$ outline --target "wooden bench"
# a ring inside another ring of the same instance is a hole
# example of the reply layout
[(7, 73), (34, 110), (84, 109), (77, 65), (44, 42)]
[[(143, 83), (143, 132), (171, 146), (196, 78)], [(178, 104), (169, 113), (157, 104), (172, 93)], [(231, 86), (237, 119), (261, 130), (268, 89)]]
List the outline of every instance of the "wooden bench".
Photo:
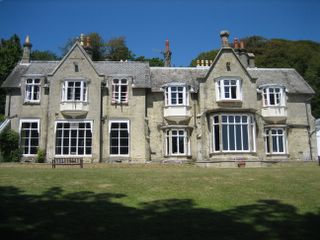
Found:
[(57, 165), (79, 165), (81, 169), (82, 167), (83, 169), (83, 158), (77, 157), (79, 158), (75, 157), (66, 157), (62, 158), (54, 158), (52, 161), (52, 168), (56, 168)]

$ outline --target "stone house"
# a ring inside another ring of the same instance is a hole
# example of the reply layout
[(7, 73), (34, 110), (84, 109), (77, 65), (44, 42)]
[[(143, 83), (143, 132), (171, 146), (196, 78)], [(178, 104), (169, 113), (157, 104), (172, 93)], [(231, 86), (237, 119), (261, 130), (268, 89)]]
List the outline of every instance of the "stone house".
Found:
[(198, 67), (151, 67), (145, 62), (121, 61), (91, 61), (90, 45), (80, 42), (75, 43), (61, 61), (30, 61), (31, 44), (28, 37), (25, 42), (23, 57), (2, 85), (7, 90), (6, 103), (6, 123), (19, 132), (24, 160), (34, 160), (38, 149), (45, 149), (48, 163), (56, 157), (82, 157), (87, 162), (132, 162), (139, 163), (150, 162), (190, 161), (202, 166), (219, 165), (235, 165), (240, 161), (245, 161), (249, 165), (258, 165), (271, 161), (300, 160), (316, 159), (317, 151), (314, 130), (314, 119), (311, 114), (310, 99), (316, 93), (294, 69), (270, 68), (256, 68), (254, 61), (254, 55), (246, 51), (243, 44), (235, 41), (233, 49), (228, 42), (229, 33), (223, 30), (220, 34), (222, 46), (214, 61), (199, 61)]

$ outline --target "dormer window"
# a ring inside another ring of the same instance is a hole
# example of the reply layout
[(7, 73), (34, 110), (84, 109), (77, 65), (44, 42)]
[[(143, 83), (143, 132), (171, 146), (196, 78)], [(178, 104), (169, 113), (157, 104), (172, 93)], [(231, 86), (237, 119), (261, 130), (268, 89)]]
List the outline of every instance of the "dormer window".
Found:
[(278, 86), (267, 86), (262, 88), (263, 106), (265, 107), (274, 106), (276, 107), (285, 106), (285, 91), (284, 87)]
[(71, 102), (77, 101), (82, 102), (86, 102), (87, 100), (87, 85), (86, 81), (80, 80), (67, 80), (63, 82), (62, 91), (62, 101)]
[(40, 100), (40, 79), (27, 79), (25, 89), (25, 102), (39, 102)]
[(241, 81), (238, 79), (223, 79), (216, 81), (217, 96), (217, 100), (219, 101), (240, 100), (242, 99), (241, 86)]
[(189, 101), (188, 96), (187, 86), (167, 86), (165, 89), (165, 105), (168, 106), (187, 106), (189, 105)]

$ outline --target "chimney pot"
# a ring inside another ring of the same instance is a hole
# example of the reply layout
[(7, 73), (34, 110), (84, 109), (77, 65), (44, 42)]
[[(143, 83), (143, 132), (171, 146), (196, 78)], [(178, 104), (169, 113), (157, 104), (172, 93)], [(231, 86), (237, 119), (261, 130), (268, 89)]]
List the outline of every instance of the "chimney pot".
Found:
[(30, 63), (30, 59), (32, 44), (30, 43), (30, 39), (29, 35), (27, 35), (25, 41), (25, 43), (23, 45), (23, 53), (21, 61), (21, 63)]
[(238, 38), (235, 38), (234, 41), (234, 49), (239, 49), (239, 43)]
[(245, 49), (245, 44), (243, 40), (241, 40), (240, 43), (240, 49)]

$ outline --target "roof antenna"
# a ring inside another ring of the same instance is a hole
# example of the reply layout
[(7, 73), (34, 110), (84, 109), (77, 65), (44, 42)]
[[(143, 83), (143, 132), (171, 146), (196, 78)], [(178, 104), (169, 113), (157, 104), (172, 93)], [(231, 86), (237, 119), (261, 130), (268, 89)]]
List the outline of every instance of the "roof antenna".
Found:
[(164, 67), (171, 67), (171, 58), (172, 52), (170, 50), (169, 44), (169, 40), (166, 40), (165, 45), (165, 51), (163, 52), (162, 53), (164, 57)]

